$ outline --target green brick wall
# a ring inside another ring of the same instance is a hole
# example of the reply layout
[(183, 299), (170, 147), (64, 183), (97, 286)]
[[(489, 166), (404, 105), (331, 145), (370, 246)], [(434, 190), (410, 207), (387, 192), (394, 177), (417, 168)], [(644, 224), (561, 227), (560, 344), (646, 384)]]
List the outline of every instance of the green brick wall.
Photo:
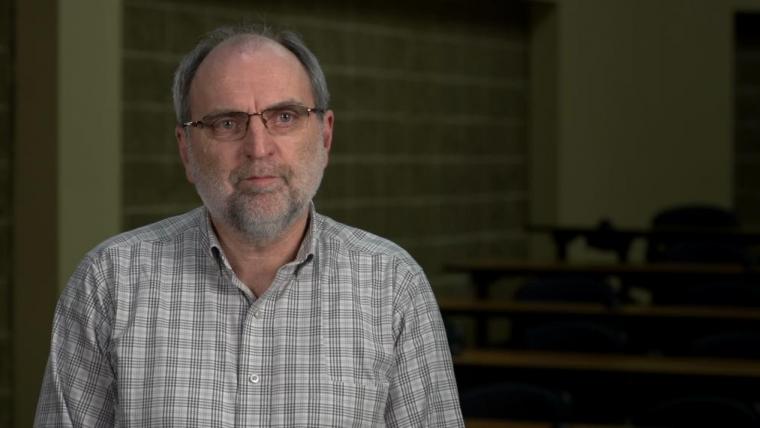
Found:
[(12, 352), (10, 340), (11, 334), (11, 295), (10, 290), (12, 271), (12, 156), (12, 122), (11, 107), (13, 103), (11, 86), (13, 69), (11, 53), (12, 37), (11, 14), (12, 0), (0, 0), (0, 427), (11, 426), (12, 407), (11, 396), (11, 364)]
[(259, 20), (298, 31), (322, 61), (330, 87), (337, 121), (332, 157), (317, 202), (318, 210), (339, 220), (391, 238), (409, 250), (424, 266), (437, 288), (455, 287), (462, 278), (442, 274), (444, 260), (490, 254), (525, 256), (527, 250), (523, 230), (527, 204), (526, 116), (528, 78), (527, 13), (515, 2), (424, 1), (390, 5), (385, 2), (323, 1), (263, 2), (233, 1), (128, 1), (124, 4), (124, 170), (124, 227), (131, 228), (198, 205), (194, 190), (186, 183), (176, 151), (169, 88), (172, 71), (180, 57), (206, 31), (218, 25), (248, 20)]
[(735, 182), (735, 204), (737, 212), (743, 225), (752, 229), (760, 228), (760, 13), (737, 15), (736, 24), (735, 51)]

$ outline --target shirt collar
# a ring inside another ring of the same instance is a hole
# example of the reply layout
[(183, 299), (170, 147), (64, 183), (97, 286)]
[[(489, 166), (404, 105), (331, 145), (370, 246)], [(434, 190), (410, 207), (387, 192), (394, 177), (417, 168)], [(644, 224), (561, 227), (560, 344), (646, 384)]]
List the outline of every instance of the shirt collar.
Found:
[[(309, 214), (307, 228), (294, 261), (299, 267), (312, 259), (316, 251), (316, 244), (318, 236), (318, 228), (320, 220), (319, 216), (316, 212), (313, 201), (309, 203)], [(227, 268), (232, 269), (225, 256), (221, 245), (217, 235), (213, 227), (208, 209), (204, 207), (202, 211), (202, 218), (200, 219), (201, 241), (204, 245), (208, 244), (208, 251), (212, 256), (221, 258)]]
[(316, 252), (316, 244), (319, 233), (319, 216), (317, 215), (313, 201), (309, 205), (309, 216), (306, 231), (296, 256), (295, 261), (299, 266), (311, 260)]

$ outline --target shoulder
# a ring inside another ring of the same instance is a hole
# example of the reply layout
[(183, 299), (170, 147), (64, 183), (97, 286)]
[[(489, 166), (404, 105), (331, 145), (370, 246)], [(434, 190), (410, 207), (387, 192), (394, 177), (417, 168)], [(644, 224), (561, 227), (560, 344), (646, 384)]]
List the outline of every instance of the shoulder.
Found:
[(189, 233), (195, 233), (200, 232), (205, 225), (205, 208), (199, 207), (183, 214), (167, 218), (154, 223), (121, 233), (110, 238), (101, 243), (92, 250), (91, 253), (102, 253), (112, 249), (125, 248), (141, 244), (150, 243), (170, 242), (176, 240), (185, 236)]
[(319, 244), (332, 252), (348, 255), (376, 257), (390, 259), (397, 263), (406, 265), (415, 270), (421, 270), (418, 264), (408, 252), (400, 246), (390, 240), (361, 229), (341, 223), (327, 216), (316, 214), (315, 218), (319, 232)]
[(416, 314), (428, 311), (437, 311), (437, 305), (428, 280), (421, 266), (405, 249), (390, 240), (364, 230), (343, 224), (328, 217), (318, 214), (314, 217), (319, 235), (317, 247), (319, 265), (324, 266), (329, 274), (338, 275), (338, 280), (326, 282), (344, 284), (348, 280), (354, 287), (343, 289), (358, 293), (372, 292), (385, 296), (395, 318), (394, 325), (409, 314)]
[(116, 235), (102, 242), (87, 253), (69, 278), (63, 297), (69, 296), (75, 299), (88, 299), (87, 296), (100, 295), (106, 300), (117, 284), (128, 284), (146, 267), (160, 268), (162, 263), (182, 252), (182, 247), (189, 245), (195, 247), (205, 235), (204, 230), (206, 218), (205, 208), (200, 207), (183, 214), (169, 218)]
[(173, 257), (182, 252), (182, 247), (189, 246), (195, 247), (207, 237), (205, 232), (206, 213), (204, 207), (200, 207), (183, 214), (167, 218), (154, 223), (124, 232), (107, 239), (95, 247), (86, 254), (70, 278), (70, 282), (77, 282), (82, 280), (85, 275), (98, 277), (103, 280), (112, 279), (120, 273), (127, 274), (135, 263), (157, 263), (156, 257)]
[(415, 295), (426, 295), (430, 290), (429, 282), (421, 266), (405, 249), (390, 240), (364, 230), (343, 224), (323, 215), (315, 216), (319, 233), (318, 245), (321, 262), (336, 271), (340, 271), (360, 282), (364, 280), (381, 287), (389, 287), (397, 304), (411, 299)]

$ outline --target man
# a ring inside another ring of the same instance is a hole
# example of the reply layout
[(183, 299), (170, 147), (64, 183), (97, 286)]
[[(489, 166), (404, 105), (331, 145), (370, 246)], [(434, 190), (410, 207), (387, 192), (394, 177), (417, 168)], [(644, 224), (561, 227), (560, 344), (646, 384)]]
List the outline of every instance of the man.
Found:
[(112, 238), (90, 252), (72, 277), (56, 308), (50, 356), (37, 409), (36, 426), (207, 427), (277, 426), (282, 427), (357, 427), (380, 426), (419, 427), (463, 426), (450, 357), (439, 312), (425, 274), (406, 252), (388, 241), (315, 213), (312, 201), (321, 180), (331, 146), (334, 120), (324, 76), (314, 55), (291, 33), (274, 34), (259, 28), (224, 28), (211, 33), (183, 59), (175, 75), (174, 93), (179, 151), (189, 181), (195, 185), (204, 207)]

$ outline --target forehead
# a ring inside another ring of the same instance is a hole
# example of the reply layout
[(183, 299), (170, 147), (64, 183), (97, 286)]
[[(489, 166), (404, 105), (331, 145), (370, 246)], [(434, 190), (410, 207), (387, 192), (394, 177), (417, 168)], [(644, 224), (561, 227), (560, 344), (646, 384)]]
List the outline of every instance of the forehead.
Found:
[(190, 91), (191, 110), (226, 109), (237, 109), (243, 111), (254, 111), (265, 108), (269, 105), (289, 100), (313, 105), (313, 99), (310, 80), (303, 66), (293, 53), (274, 41), (256, 36), (241, 36), (226, 41), (214, 48), (201, 63), (191, 84)]

